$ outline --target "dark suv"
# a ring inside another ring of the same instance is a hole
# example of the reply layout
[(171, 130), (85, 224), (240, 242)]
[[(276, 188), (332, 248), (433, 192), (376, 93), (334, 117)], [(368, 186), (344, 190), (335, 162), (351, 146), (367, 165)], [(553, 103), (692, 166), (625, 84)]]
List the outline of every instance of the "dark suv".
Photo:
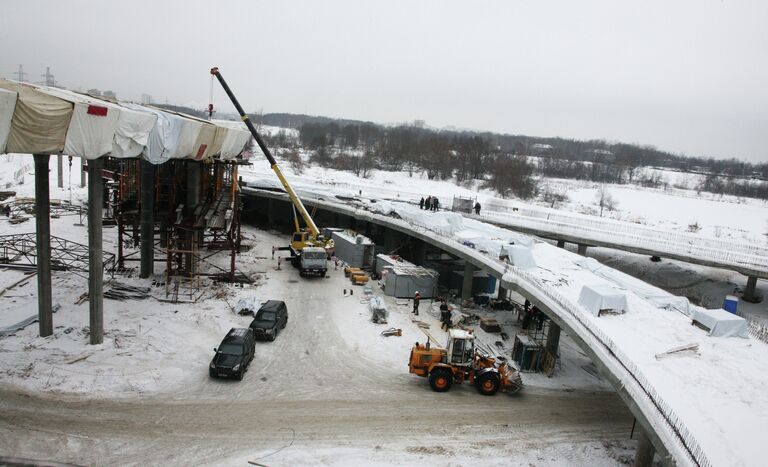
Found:
[(232, 328), (225, 337), (218, 348), (213, 348), (216, 353), (209, 366), (209, 373), (211, 377), (234, 377), (242, 381), (243, 374), (253, 358), (255, 353), (255, 339), (253, 331), (248, 328)]
[(259, 309), (250, 325), (250, 329), (254, 331), (255, 336), (259, 338), (263, 338), (274, 341), (279, 330), (285, 328), (288, 318), (287, 307), (283, 301), (269, 300)]

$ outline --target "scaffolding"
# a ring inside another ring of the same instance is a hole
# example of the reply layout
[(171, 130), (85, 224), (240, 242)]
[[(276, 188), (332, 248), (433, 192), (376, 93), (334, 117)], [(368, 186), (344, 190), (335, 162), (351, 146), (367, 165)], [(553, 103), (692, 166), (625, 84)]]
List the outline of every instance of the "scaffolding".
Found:
[[(237, 274), (235, 260), (242, 248), (241, 225), (241, 197), (237, 178), (238, 166), (244, 162), (234, 161), (205, 163), (171, 160), (157, 167), (155, 179), (153, 250), (165, 265), (165, 299), (172, 301), (194, 301), (199, 299), (204, 276), (213, 276), (219, 280), (242, 281), (248, 279)], [(139, 159), (110, 159), (105, 168), (115, 174), (114, 182), (107, 185), (114, 191), (108, 193), (110, 212), (118, 229), (117, 270), (130, 271), (125, 265), (130, 261), (139, 261), (141, 203), (140, 198), (141, 181)], [(229, 270), (212, 265), (202, 254), (205, 250), (230, 253)], [(200, 187), (188, 187), (188, 164), (200, 164)], [(200, 193), (191, 195), (197, 202), (192, 207), (184, 204), (190, 195), (190, 189)], [(219, 270), (211, 273), (211, 267)]]

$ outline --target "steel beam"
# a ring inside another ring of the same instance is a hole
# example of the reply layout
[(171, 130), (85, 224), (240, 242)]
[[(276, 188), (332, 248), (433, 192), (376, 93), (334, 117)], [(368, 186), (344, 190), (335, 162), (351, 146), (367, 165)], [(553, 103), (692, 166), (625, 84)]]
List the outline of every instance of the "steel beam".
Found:
[(88, 162), (88, 239), (89, 261), (89, 273), (88, 277), (89, 293), (90, 343), (94, 345), (101, 344), (103, 340), (103, 258), (102, 225), (104, 194), (104, 189), (102, 177), (103, 159), (95, 159)]
[(39, 332), (41, 338), (53, 334), (52, 311), (51, 260), (50, 235), (50, 209), (49, 186), (49, 155), (34, 154), (35, 172), (35, 205), (37, 261), (38, 308)]
[(141, 166), (140, 201), (141, 205), (140, 218), (141, 229), (140, 232), (140, 278), (149, 278), (154, 272), (154, 253), (153, 249), (154, 237), (154, 220), (155, 180), (156, 166), (145, 160), (141, 160), (140, 164)]

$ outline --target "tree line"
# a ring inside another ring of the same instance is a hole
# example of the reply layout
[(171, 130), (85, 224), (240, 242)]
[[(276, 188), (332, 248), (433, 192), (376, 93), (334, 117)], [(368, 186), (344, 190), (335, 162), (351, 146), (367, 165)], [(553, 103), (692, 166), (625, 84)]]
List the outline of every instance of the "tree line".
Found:
[(601, 183), (633, 183), (658, 188), (663, 182), (658, 172), (643, 171), (638, 168), (649, 166), (700, 173), (708, 175), (696, 189), (715, 193), (768, 199), (768, 184), (747, 179), (752, 178), (768, 179), (768, 164), (752, 164), (734, 159), (726, 160), (683, 157), (648, 146), (594, 140), (584, 141), (561, 138), (544, 138), (483, 132), (437, 130), (409, 124), (385, 126), (369, 122), (290, 114), (253, 115), (259, 123), (298, 129), (298, 141), (293, 141), (284, 133), (269, 138), (280, 147), (300, 146), (313, 152), (311, 161), (320, 165), (367, 174), (371, 169), (422, 171), (431, 179), (455, 179), (459, 184), (479, 180), (503, 196), (531, 197), (538, 193), (533, 176), (578, 179)]

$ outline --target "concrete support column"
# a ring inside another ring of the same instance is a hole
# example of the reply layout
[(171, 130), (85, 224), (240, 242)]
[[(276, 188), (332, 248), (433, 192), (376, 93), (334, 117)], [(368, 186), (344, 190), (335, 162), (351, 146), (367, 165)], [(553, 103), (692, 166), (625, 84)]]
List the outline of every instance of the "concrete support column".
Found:
[(742, 299), (747, 302), (756, 303), (760, 301), (760, 297), (756, 293), (757, 276), (748, 276), (747, 286), (742, 296)]
[(154, 272), (154, 253), (153, 249), (154, 235), (154, 220), (155, 176), (156, 166), (147, 161), (142, 159), (140, 163), (141, 167), (140, 196), (141, 209), (140, 214), (140, 278), (149, 278)]
[(633, 467), (651, 467), (652, 465), (655, 452), (653, 445), (643, 428), (640, 428), (636, 431), (638, 435), (638, 442)]
[(388, 228), (384, 228), (384, 247), (387, 253), (390, 253), (398, 247), (399, 236), (398, 232)]
[(365, 236), (369, 238), (371, 238), (372, 234), (372, 223), (370, 222), (364, 222), (365, 227), (364, 228)]
[(102, 223), (104, 196), (104, 188), (102, 178), (103, 158), (90, 161), (88, 165), (88, 239), (89, 261), (89, 274), (88, 278), (89, 292), (90, 343), (94, 345), (101, 344), (103, 340), (103, 258), (102, 231)]
[(586, 256), (587, 254), (587, 249), (589, 247), (585, 244), (578, 244), (577, 251), (578, 254), (582, 256)]
[(57, 156), (57, 177), (58, 187), (60, 188), (64, 188), (63, 161), (63, 154), (62, 156), (61, 154)]
[(465, 264), (464, 274), (462, 286), (461, 297), (463, 299), (468, 299), (472, 297), (472, 289), (474, 277), (474, 273), (476, 269), (474, 265), (467, 261)]
[(49, 155), (34, 154), (35, 172), (35, 204), (37, 263), (38, 307), (39, 335), (43, 337), (51, 335), (53, 331), (52, 314), (51, 260), (50, 237), (50, 210), (49, 187)]
[(563, 240), (557, 240), (557, 247), (560, 248), (565, 248), (565, 241)]
[(80, 187), (82, 188), (86, 186), (86, 175), (87, 169), (86, 171), (85, 161), (81, 158), (80, 162), (81, 172), (81, 176)]
[(504, 300), (508, 298), (508, 293), (507, 289), (506, 289), (500, 285), (498, 289), (497, 298), (499, 300)]
[(426, 250), (426, 246), (425, 242), (417, 238), (413, 237), (411, 239), (412, 263), (419, 265), (423, 265), (425, 260)]
[(550, 321), (548, 333), (546, 343), (546, 349), (552, 356), (557, 356), (559, 346), (559, 342), (561, 331), (560, 327), (552, 320), (548, 320)]
[(341, 227), (341, 217), (339, 213), (334, 213), (334, 226), (337, 227)]
[(274, 199), (272, 198), (267, 198), (267, 222), (269, 227), (273, 228), (275, 223), (274, 214)]

